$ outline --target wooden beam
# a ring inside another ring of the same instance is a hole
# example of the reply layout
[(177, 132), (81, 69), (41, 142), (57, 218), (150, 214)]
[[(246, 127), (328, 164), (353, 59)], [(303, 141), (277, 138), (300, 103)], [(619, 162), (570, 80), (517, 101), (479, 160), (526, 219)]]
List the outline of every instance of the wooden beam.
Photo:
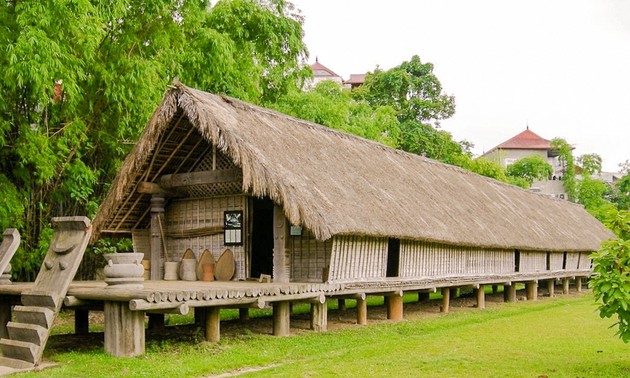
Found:
[(289, 336), (290, 332), (290, 302), (282, 301), (284, 302), (273, 302), (273, 336)]
[(527, 282), (526, 285), (526, 294), (527, 300), (536, 301), (537, 299), (537, 295), (538, 283), (534, 281), (535, 282)]
[(516, 283), (512, 283), (508, 285), (504, 285), (504, 302), (516, 302)]
[(210, 307), (205, 309), (206, 313), (205, 318), (206, 323), (205, 324), (206, 340), (212, 343), (216, 343), (220, 341), (220, 307)]
[(317, 332), (323, 332), (327, 331), (327, 303), (311, 303), (311, 321), (310, 323), (311, 329)]
[(580, 277), (576, 277), (575, 282), (577, 292), (581, 292), (582, 290), (582, 278)]
[(366, 325), (367, 323), (367, 301), (364, 297), (363, 299), (357, 299), (357, 324), (362, 325)]
[(287, 221), (281, 207), (277, 206), (274, 206), (273, 215), (273, 235), (274, 239), (273, 254), (273, 281), (280, 283), (288, 283), (290, 280), (290, 258), (287, 254), (286, 242), (288, 230)]
[(547, 288), (549, 296), (550, 297), (554, 297), (555, 284), (555, 280), (553, 279), (547, 281)]
[(387, 310), (387, 319), (394, 321), (399, 321), (403, 320), (403, 297), (398, 295), (393, 295), (388, 297)]
[(107, 301), (104, 305), (104, 317), (105, 321), (104, 328), (104, 347), (106, 352), (111, 355), (117, 357), (132, 357), (144, 354), (145, 346), (144, 312), (140, 311), (131, 311), (128, 304), (124, 302), (113, 302)]
[(450, 296), (451, 292), (450, 288), (443, 288), (441, 289), (442, 297), (442, 305), (440, 309), (440, 312), (444, 313), (448, 313), (449, 312), (450, 302)]
[(479, 285), (479, 288), (475, 289), (476, 290), (477, 308), (482, 309), (486, 308), (485, 307), (485, 294), (484, 285)]
[(563, 294), (569, 294), (569, 278), (563, 278), (562, 282), (563, 286)]
[(140, 182), (137, 186), (136, 190), (138, 193), (147, 194), (161, 194), (165, 195), (169, 193), (169, 192), (160, 186), (159, 184), (150, 182)]
[(160, 186), (165, 189), (177, 188), (198, 185), (232, 182), (237, 182), (242, 180), (242, 173), (240, 169), (224, 169), (226, 170), (204, 171), (194, 172), (163, 175), (160, 179)]

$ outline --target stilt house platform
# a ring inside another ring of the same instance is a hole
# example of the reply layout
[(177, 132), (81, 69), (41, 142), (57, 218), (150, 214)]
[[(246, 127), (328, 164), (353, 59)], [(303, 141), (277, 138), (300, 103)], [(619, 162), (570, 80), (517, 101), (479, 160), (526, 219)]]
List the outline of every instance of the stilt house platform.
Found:
[[(291, 302), (309, 302), (312, 306), (312, 329), (326, 331), (328, 300), (351, 298), (358, 300), (357, 324), (367, 322), (366, 295), (386, 296), (390, 319), (403, 319), (403, 292), (427, 293), (443, 289), (443, 310), (448, 311), (449, 288), (472, 287), (477, 291), (478, 306), (483, 308), (483, 285), (504, 285), (506, 301), (515, 301), (515, 283), (525, 283), (529, 299), (535, 299), (539, 282), (545, 282), (552, 295), (555, 281), (561, 280), (567, 289), (570, 278), (578, 283), (591, 272), (590, 253), (613, 234), (578, 205), (529, 192), (464, 170), (230, 98), (176, 84), (166, 94), (132, 152), (125, 161), (92, 225), (92, 240), (107, 236), (132, 237), (136, 253), (142, 253), (150, 268), (150, 280), (143, 281), (143, 288), (117, 289), (100, 282), (71, 282), (63, 299), (63, 306), (77, 308), (78, 329), (85, 329), (86, 310), (101, 308), (105, 311), (105, 350), (115, 356), (132, 356), (144, 353), (144, 319), (158, 321), (164, 313), (185, 313), (192, 309), (205, 326), (207, 340), (216, 341), (220, 338), (219, 310), (225, 308), (273, 307), (275, 336), (289, 334)], [(164, 281), (165, 263), (182, 260), (189, 249), (198, 260), (206, 249), (216, 261), (230, 248), (232, 275), (225, 281)], [(0, 337), (7, 337), (7, 323), (12, 310), (31, 283), (0, 284)]]

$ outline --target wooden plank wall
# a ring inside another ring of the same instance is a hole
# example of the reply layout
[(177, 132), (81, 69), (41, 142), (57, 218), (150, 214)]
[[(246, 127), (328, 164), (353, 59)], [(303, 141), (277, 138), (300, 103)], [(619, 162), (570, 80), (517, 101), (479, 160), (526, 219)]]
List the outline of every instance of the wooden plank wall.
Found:
[(291, 280), (295, 282), (323, 282), (323, 270), (330, 264), (331, 253), (333, 244), (331, 240), (323, 241), (318, 241), (315, 237), (312, 232), (303, 227), (301, 236), (289, 236), (287, 242), (287, 248), (291, 254)]
[(520, 259), (519, 272), (532, 272), (547, 271), (547, 252), (538, 252), (520, 251)]
[(484, 249), (472, 247), (453, 246), (441, 244), (411, 241), (401, 241), (400, 254), (399, 276), (407, 278), (418, 277), (434, 277), (455, 275), (505, 273), (514, 272), (514, 254), (513, 250), (489, 249)]
[(387, 251), (388, 239), (384, 238), (353, 236), (337, 236), (333, 238), (329, 272), (329, 282), (342, 281), (358, 281), (385, 277), (387, 268)]
[(549, 256), (550, 268), (551, 271), (562, 270), (563, 266), (564, 254), (562, 253), (555, 252), (551, 252)]
[[(568, 270), (587, 269), (587, 267), (580, 268), (580, 257), (581, 257), (579, 252), (567, 252), (566, 255), (566, 264), (565, 268)], [(583, 263), (582, 265), (590, 266), (590, 262), (588, 265)]]
[[(166, 234), (177, 234), (178, 232), (211, 227), (223, 227), (224, 211), (233, 210), (242, 210), (245, 217), (247, 204), (247, 198), (243, 195), (231, 195), (206, 198), (198, 198), (174, 200), (167, 206), (165, 215), (166, 223)], [(246, 279), (249, 271), (249, 262), (245, 253), (247, 244), (248, 224), (244, 220), (243, 229), (243, 246), (225, 246), (223, 232), (221, 231), (213, 235), (209, 235), (189, 237), (167, 237), (168, 252), (171, 260), (179, 261), (186, 249), (191, 248), (198, 259), (205, 248), (211, 251), (215, 259), (218, 259), (223, 251), (228, 248), (233, 251), (236, 264), (235, 279)]]

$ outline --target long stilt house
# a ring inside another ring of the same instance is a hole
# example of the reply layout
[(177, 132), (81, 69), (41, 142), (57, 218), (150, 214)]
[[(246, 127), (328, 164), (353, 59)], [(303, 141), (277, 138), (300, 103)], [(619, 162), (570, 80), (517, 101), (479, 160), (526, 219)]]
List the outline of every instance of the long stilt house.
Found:
[[(134, 235), (134, 243), (151, 259), (152, 279), (160, 279), (165, 256), (177, 260), (189, 247), (197, 255), (207, 248), (217, 256), (227, 245), (233, 250), (236, 266), (234, 279), (241, 280), (269, 273), (276, 282), (328, 282), (368, 287), (433, 278), (503, 276), (509, 279), (525, 274), (544, 274), (555, 271), (589, 271), (588, 253), (598, 249), (600, 242), (612, 235), (579, 205), (547, 198), (464, 170), (230, 98), (207, 93), (178, 84), (169, 91), (121, 169), (94, 222), (95, 235)], [(155, 217), (164, 210), (163, 238), (159, 238)], [(235, 216), (240, 220), (230, 227), (226, 218)]]

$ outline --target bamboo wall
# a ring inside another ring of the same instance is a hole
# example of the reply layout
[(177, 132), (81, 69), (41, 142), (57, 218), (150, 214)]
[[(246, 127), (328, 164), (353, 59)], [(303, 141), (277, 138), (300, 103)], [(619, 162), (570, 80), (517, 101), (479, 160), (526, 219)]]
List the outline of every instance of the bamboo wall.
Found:
[(313, 234), (308, 229), (303, 228), (302, 235), (298, 236), (289, 236), (287, 240), (287, 248), (290, 252), (291, 277), (291, 281), (298, 282), (324, 282), (324, 270), (329, 265), (330, 261), (333, 244), (331, 240), (323, 241), (316, 240)]
[(470, 247), (453, 246), (434, 243), (427, 243), (402, 240), (400, 246), (399, 277), (432, 277), (475, 274), (513, 273), (515, 264), (513, 250), (491, 249), (485, 249)]
[(534, 252), (520, 251), (520, 262), (518, 272), (538, 272), (547, 270), (547, 252)]
[(243, 245), (237, 246), (225, 246), (223, 233), (224, 211), (241, 210), (246, 215), (247, 198), (242, 195), (231, 195), (218, 197), (175, 200), (167, 207), (165, 214), (168, 253), (170, 261), (179, 261), (186, 249), (190, 248), (195, 254), (198, 259), (203, 251), (207, 248), (217, 261), (221, 254), (227, 247), (233, 251), (236, 265), (235, 279), (245, 279), (249, 270), (249, 263), (245, 253), (248, 233), (247, 222), (243, 221)]
[(333, 238), (329, 272), (329, 281), (356, 281), (373, 279), (385, 277), (387, 268), (387, 252), (388, 238), (383, 238), (352, 236), (339, 236)]

